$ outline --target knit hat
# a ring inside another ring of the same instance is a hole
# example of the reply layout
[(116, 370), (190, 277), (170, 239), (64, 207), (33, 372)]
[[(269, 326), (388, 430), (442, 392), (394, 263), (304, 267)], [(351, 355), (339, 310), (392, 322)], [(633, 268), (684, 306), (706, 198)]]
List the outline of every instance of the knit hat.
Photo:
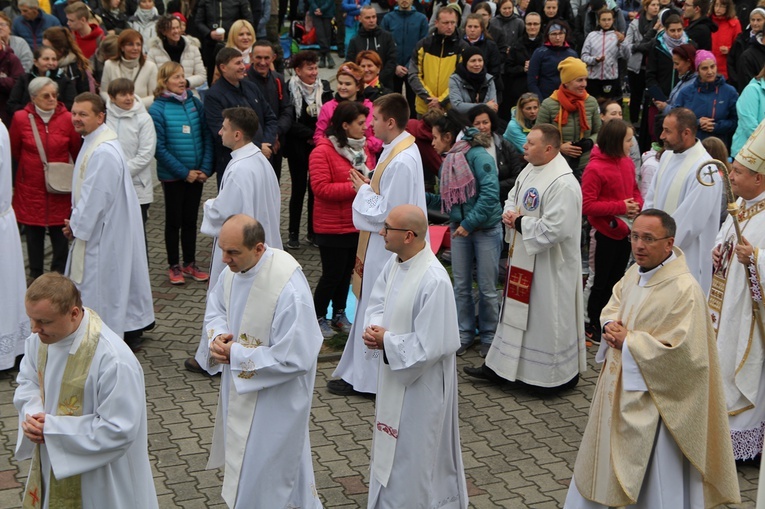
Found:
[(702, 62), (706, 60), (712, 60), (716, 65), (717, 61), (716, 58), (712, 52), (705, 50), (697, 50), (695, 56), (695, 66), (697, 69)]
[(474, 46), (469, 46), (462, 51), (461, 58), (461, 62), (465, 64), (469, 61), (472, 56), (479, 55), (483, 57), (483, 53), (478, 47)]
[(181, 13), (179, 12), (175, 12), (170, 15), (173, 17), (184, 23), (187, 23), (186, 17)]
[(588, 74), (586, 64), (580, 59), (573, 57), (568, 57), (558, 64), (558, 68), (560, 75), (561, 83), (565, 84), (578, 78), (587, 76)]
[(444, 5), (440, 8), (447, 8), (452, 9), (457, 13), (458, 17), (462, 17), (462, 10), (461, 6), (457, 3), (448, 3)]
[(748, 169), (761, 174), (765, 174), (765, 120), (763, 120), (747, 140), (742, 148), (735, 157), (735, 161), (739, 163)]

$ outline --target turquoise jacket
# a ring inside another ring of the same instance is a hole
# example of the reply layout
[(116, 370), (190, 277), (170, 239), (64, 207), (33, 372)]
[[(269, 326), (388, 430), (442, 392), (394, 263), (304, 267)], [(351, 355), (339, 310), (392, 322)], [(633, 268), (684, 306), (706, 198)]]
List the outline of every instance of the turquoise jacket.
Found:
[(762, 120), (765, 116), (765, 79), (759, 79), (753, 78), (742, 92), (736, 104), (736, 108), (738, 117), (738, 124), (732, 140), (732, 145), (731, 156), (735, 157)]
[(190, 170), (194, 169), (199, 170), (209, 176), (213, 170), (213, 141), (212, 136), (205, 122), (203, 106), (200, 100), (190, 94), (183, 103), (173, 97), (158, 97), (150, 107), (149, 112), (154, 122), (157, 140), (155, 156), (157, 160), (157, 174), (160, 181), (185, 180)]
[(516, 112), (517, 107), (513, 107), (511, 111), (511, 118), (503, 135), (503, 138), (509, 142), (522, 154), (524, 150), (523, 147), (525, 145), (527, 136), (530, 129), (526, 129), (517, 123)]
[[(478, 132), (473, 128), (469, 128), (462, 139), (469, 142), (472, 146), (465, 156), (476, 181), (476, 193), (463, 204), (454, 205), (449, 213), (449, 219), (451, 223), (457, 223), (469, 232), (479, 229), (493, 228), (501, 222), (502, 208), (499, 199), (499, 180), (495, 160), (486, 149), (491, 141), (491, 136)], [(428, 193), (427, 198), (427, 204), (429, 208), (441, 208), (441, 195)]]

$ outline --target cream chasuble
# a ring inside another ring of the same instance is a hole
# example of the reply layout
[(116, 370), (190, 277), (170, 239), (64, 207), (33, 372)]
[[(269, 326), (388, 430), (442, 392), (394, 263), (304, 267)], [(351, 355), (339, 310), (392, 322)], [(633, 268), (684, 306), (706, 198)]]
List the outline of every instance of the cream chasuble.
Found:
[(580, 187), (561, 154), (545, 165), (536, 167), (529, 165), (522, 171), (508, 197), (504, 210), (522, 211), (522, 233), (508, 229), (507, 241), (511, 243), (510, 269), (506, 283), (504, 304), (496, 334), (485, 364), (506, 380), (517, 380), (540, 387), (554, 387), (565, 383), (586, 370), (581, 273), (581, 254), (580, 249), (582, 197)]
[[(576, 490), (584, 499), (606, 506), (618, 507), (637, 504), (642, 507), (639, 497), (650, 475), (647, 468), (661, 467), (653, 456), (655, 450), (672, 457), (666, 450), (673, 443), (703, 479), (703, 504), (691, 506), (708, 508), (739, 501), (738, 482), (730, 443), (713, 329), (707, 314), (704, 295), (688, 271), (682, 251), (675, 247), (677, 259), (666, 261), (641, 288), (638, 266), (634, 265), (614, 288), (611, 300), (601, 315), (602, 324), (619, 319), (629, 331), (625, 340), (628, 350), (607, 349), (590, 410), (590, 416), (576, 460), (571, 490)], [(642, 378), (642, 385), (634, 372), (629, 381), (622, 365), (627, 355), (634, 361)], [(566, 507), (600, 507), (566, 502)]]
[(460, 345), (455, 302), (451, 282), (448, 275), (427, 244), (421, 252), (405, 262), (400, 262), (396, 255), (391, 256), (374, 285), (364, 325), (381, 325), (387, 329), (384, 338), (385, 360), (381, 359), (379, 383), (377, 396), (368, 508), (383, 509), (424, 508), (465, 509), (468, 501), (459, 437), (457, 398), (456, 351)]
[[(363, 270), (364, 281), (370, 283), (361, 285), (361, 290), (354, 321), (340, 361), (332, 376), (341, 378), (353, 386), (355, 390), (367, 393), (375, 393), (377, 389), (378, 351), (372, 351), (370, 355), (362, 340), (364, 315), (374, 283), (391, 254), (385, 250), (383, 238), (378, 234), (391, 210), (398, 205), (411, 204), (418, 206), (427, 214), (422, 163), (419, 150), (415, 144), (411, 144), (392, 157), (385, 167), (385, 172), (379, 177), (379, 191), (375, 191), (369, 184), (361, 186), (353, 203), (353, 219), (355, 227), (360, 230), (362, 237), (366, 231), (369, 235), (362, 267), (357, 265), (355, 272), (359, 269)], [(377, 167), (381, 167), (401, 143), (408, 144), (411, 135), (405, 131), (389, 143), (384, 145)]]
[[(753, 301), (746, 281), (747, 275), (745, 266), (737, 260), (734, 251), (737, 242), (732, 217), (728, 217), (719, 232), (714, 245), (720, 246), (722, 261), (714, 273), (709, 299), (709, 308), (717, 335), (717, 344), (735, 459), (747, 460), (754, 458), (761, 452), (765, 427), (765, 378), (763, 368), (765, 361), (765, 340), (753, 317)], [(743, 235), (754, 248), (754, 271), (762, 284), (761, 275), (765, 269), (760, 250), (765, 244), (765, 193), (752, 200), (739, 200), (740, 211), (738, 215)]]

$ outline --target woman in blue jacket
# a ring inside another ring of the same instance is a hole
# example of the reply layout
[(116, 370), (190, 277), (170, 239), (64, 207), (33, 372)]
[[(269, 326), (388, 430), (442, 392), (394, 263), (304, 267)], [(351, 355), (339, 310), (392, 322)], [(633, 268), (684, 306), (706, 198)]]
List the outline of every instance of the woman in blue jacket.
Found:
[[(198, 268), (195, 262), (197, 219), (199, 206), (204, 183), (213, 171), (213, 138), (205, 123), (202, 103), (187, 90), (183, 67), (178, 63), (170, 61), (162, 65), (158, 72), (155, 100), (149, 110), (155, 126), (157, 142), (156, 147), (157, 171), (165, 197), (165, 241), (168, 258), (170, 283), (175, 285), (184, 284), (184, 274), (197, 281), (208, 281), (209, 275)], [(184, 265), (180, 267), (179, 243), (179, 231)]]
[(716, 57), (710, 52), (702, 49), (696, 52), (695, 63), (698, 76), (694, 84), (680, 91), (674, 104), (677, 107), (684, 107), (693, 111), (698, 119), (698, 126), (697, 137), (701, 140), (711, 136), (715, 136), (723, 140), (729, 147), (738, 122), (737, 118), (736, 103), (738, 99), (738, 94), (734, 87), (726, 83), (725, 78), (717, 73)]
[(457, 136), (463, 129), (465, 122), (456, 112), (451, 111), (437, 119), (432, 126), (433, 146), (438, 153), (446, 153), (440, 172), (440, 195), (428, 194), (428, 207), (441, 206), (441, 210), (449, 214), (452, 240), (451, 249), (455, 299), (458, 313), (461, 346), (456, 355), (463, 355), (474, 342), (476, 329), (475, 310), (472, 288), (474, 268), (476, 270), (479, 295), (478, 328), (481, 344), (480, 355), (485, 358), (495, 334), (499, 312), (499, 302), (497, 289), (498, 269), (502, 238), (501, 216), (502, 210), (499, 199), (499, 184), (495, 161), (486, 149), (491, 143), (491, 135), (479, 131), (473, 127), (464, 129), (462, 139), (456, 143)]
[(569, 57), (579, 58), (577, 54), (570, 46), (568, 40), (572, 31), (564, 20), (553, 19), (545, 29), (544, 41), (543, 45), (535, 50), (529, 62), (527, 76), (528, 91), (536, 94), (541, 101), (547, 98), (561, 85), (558, 69), (558, 64)]

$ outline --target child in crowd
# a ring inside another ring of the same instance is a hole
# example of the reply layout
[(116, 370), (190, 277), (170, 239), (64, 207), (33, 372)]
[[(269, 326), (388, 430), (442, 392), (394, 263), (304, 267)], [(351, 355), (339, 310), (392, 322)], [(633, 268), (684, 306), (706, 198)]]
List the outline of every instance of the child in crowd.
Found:
[(581, 53), (581, 59), (588, 65), (588, 77), (587, 92), (598, 99), (613, 99), (621, 103), (622, 97), (622, 90), (619, 72), (619, 59), (628, 59), (630, 54), (628, 45), (622, 44), (624, 40), (624, 34), (614, 30), (614, 12), (604, 6), (597, 14), (597, 19), (600, 30), (594, 31), (587, 35)]

